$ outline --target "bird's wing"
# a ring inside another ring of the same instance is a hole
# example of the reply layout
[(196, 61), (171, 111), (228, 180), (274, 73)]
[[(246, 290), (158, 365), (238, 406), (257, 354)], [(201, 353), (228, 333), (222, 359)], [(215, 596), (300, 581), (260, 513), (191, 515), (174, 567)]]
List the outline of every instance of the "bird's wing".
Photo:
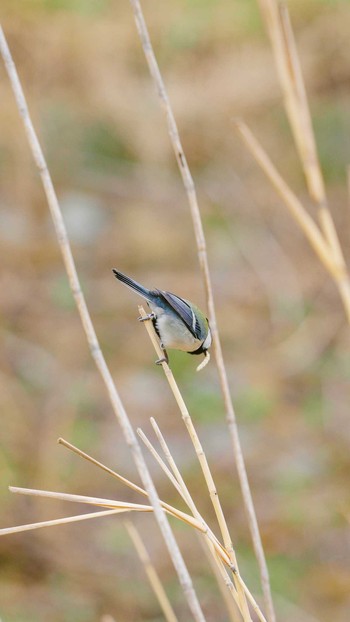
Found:
[(171, 307), (180, 317), (183, 321), (188, 329), (196, 339), (202, 339), (201, 329), (198, 322), (196, 317), (191, 307), (188, 302), (181, 298), (169, 292), (159, 290), (159, 293)]

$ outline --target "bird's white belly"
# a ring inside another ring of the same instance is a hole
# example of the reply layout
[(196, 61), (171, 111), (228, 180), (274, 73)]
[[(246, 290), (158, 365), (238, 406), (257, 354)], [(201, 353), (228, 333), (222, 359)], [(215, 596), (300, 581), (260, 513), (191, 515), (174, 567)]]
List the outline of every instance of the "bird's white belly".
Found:
[(195, 338), (181, 319), (174, 314), (165, 313), (163, 309), (150, 304), (151, 309), (155, 312), (157, 325), (160, 336), (164, 348), (176, 349), (188, 352), (192, 352), (198, 349), (201, 345), (201, 341)]

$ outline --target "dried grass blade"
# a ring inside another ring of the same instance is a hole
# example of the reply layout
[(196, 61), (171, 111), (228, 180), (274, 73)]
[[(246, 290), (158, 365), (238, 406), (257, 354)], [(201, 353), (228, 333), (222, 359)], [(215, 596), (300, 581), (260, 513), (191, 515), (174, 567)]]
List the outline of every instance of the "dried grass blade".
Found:
[[(318, 207), (318, 217), (321, 227), (330, 249), (330, 253), (339, 271), (345, 274), (347, 272), (344, 257), (331, 213), (328, 206), (324, 183), (318, 156), (310, 112), (297, 49), (286, 3), (278, 3), (274, 0), (259, 0), (261, 8), (266, 18), (277, 70), (284, 94), (285, 105), (305, 176), (310, 196)], [(350, 321), (350, 282), (349, 275), (338, 280), (338, 286), (349, 321)]]
[[(257, 519), (244, 460), (235, 413), (233, 406), (221, 345), (217, 324), (215, 307), (207, 254), (205, 236), (194, 183), (182, 146), (176, 122), (154, 52), (139, 0), (130, 0), (143, 50), (163, 109), (166, 117), (170, 139), (187, 194), (197, 247), (198, 260), (201, 268), (206, 295), (216, 361), (222, 393), (226, 411), (227, 422), (230, 435), (244, 504), (247, 516), (255, 554), (257, 559), (265, 602), (270, 622), (274, 622), (275, 616), (268, 570)], [(166, 371), (164, 364), (162, 368)]]
[(294, 100), (292, 107), (295, 113), (290, 115), (290, 122), (298, 149), (310, 195), (317, 205), (320, 224), (331, 248), (335, 259), (340, 264), (345, 262), (332, 216), (329, 210), (322, 173), (318, 156), (310, 112), (297, 49), (287, 6), (282, 2), (278, 7), (278, 15), (285, 56), (285, 63), (280, 68), (286, 72), (284, 77), (286, 100)]
[[(219, 525), (225, 545), (224, 551), (229, 557), (231, 566), (235, 568), (238, 574), (237, 561), (231, 540), (227, 524), (223, 513), (219, 498), (206, 456), (201, 445), (196, 431), (185, 403), (168, 364), (164, 361), (162, 366), (181, 413), (183, 419), (192, 442), (200, 464)], [(189, 506), (196, 517), (201, 517), (175, 464), (175, 476), (180, 483), (181, 487), (185, 492), (185, 500), (189, 500)], [(250, 615), (244, 592), (238, 583), (238, 599), (244, 620), (251, 621)], [(159, 343), (152, 322), (144, 322), (145, 326), (158, 355), (162, 359)], [(160, 442), (164, 444), (165, 453), (171, 454), (159, 430), (158, 435)], [(138, 306), (141, 316), (145, 317), (145, 312), (142, 306)], [(152, 424), (156, 432), (157, 434), (157, 426)], [(218, 547), (217, 539), (213, 546)]]
[(262, 169), (285, 203), (291, 214), (304, 233), (318, 257), (333, 278), (338, 288), (349, 323), (350, 323), (350, 279), (344, 261), (339, 262), (332, 251), (330, 246), (311, 217), (307, 212), (302, 204), (276, 169), (266, 152), (245, 123), (240, 120), (236, 120), (235, 124), (241, 137)]
[(185, 499), (185, 493), (183, 490), (181, 485), (173, 475), (162, 459), (161, 457), (151, 442), (142, 430), (138, 427), (137, 432), (143, 442), (154, 458), (160, 466), (161, 468), (173, 485), (182, 498)]
[[(113, 476), (125, 485), (147, 497), (148, 497), (148, 493), (143, 489), (95, 459), (91, 456), (70, 443), (61, 438), (60, 438), (58, 442), (81, 457), (89, 461)], [(198, 525), (188, 520), (192, 518), (180, 510), (161, 500), (160, 501), (161, 505), (167, 512), (169, 514), (198, 529)]]
[(60, 525), (70, 523), (113, 515), (122, 512), (118, 509), (112, 509), (114, 510), (109, 510), (90, 513), (57, 519), (50, 520), (44, 521), (7, 528), (0, 529), (0, 536), (5, 535), (28, 531), (40, 528)]
[[(169, 470), (160, 456), (152, 444), (142, 430), (138, 429), (138, 433), (145, 445), (166, 474), (180, 495), (188, 505), (193, 513), (195, 521), (202, 525), (201, 531), (210, 539), (214, 546), (217, 553), (224, 562), (230, 568), (232, 564), (229, 556), (227, 552), (212, 532), (198, 511), (191, 497), (184, 481), (181, 477), (179, 483)], [(178, 514), (180, 511), (176, 510)]]
[(141, 479), (148, 494), (161, 532), (173, 563), (190, 610), (196, 622), (206, 622), (189, 573), (170, 526), (165, 515), (133, 429), (118, 392), (100, 347), (97, 337), (80, 284), (67, 233), (60, 207), (44, 155), (33, 125), (19, 77), (3, 31), (0, 25), (0, 51), (13, 91), (19, 113), (22, 119), (32, 155), (39, 172), (44, 189), (56, 232), (57, 238), (68, 277), (71, 290), (77, 306), (92, 356), (104, 382), (115, 414), (119, 422), (126, 441), (129, 446)]
[(9, 490), (14, 493), (40, 497), (59, 499), (65, 501), (83, 503), (104, 507), (116, 508), (134, 509), (138, 511), (152, 511), (153, 507), (149, 505), (144, 505), (127, 502), (122, 502), (114, 500), (80, 495), (68, 493), (63, 493), (54, 491), (50, 491), (9, 486)]
[[(31, 496), (35, 496), (58, 499), (61, 500), (82, 503), (104, 507), (119, 509), (127, 511), (131, 510), (143, 512), (153, 512), (153, 507), (152, 506), (112, 500), (59, 492), (22, 488), (10, 486), (9, 489), (12, 492)], [(203, 524), (191, 516), (169, 505), (164, 503), (164, 510), (169, 514), (179, 519), (200, 531), (204, 531)]]
[(143, 565), (152, 588), (157, 598), (167, 622), (177, 622), (177, 618), (166, 593), (158, 575), (151, 561), (150, 557), (137, 529), (130, 521), (125, 521), (125, 526), (133, 543)]
[(148, 496), (146, 491), (126, 478), (114, 471), (97, 460), (74, 445), (70, 443), (64, 439), (60, 437), (57, 442), (86, 460), (97, 466), (104, 471), (108, 473), (114, 477), (119, 481), (127, 486), (133, 490), (142, 494)]
[(240, 120), (236, 120), (235, 124), (241, 137), (247, 146), (257, 162), (270, 180), (272, 184), (285, 203), (290, 212), (297, 223), (303, 231), (319, 258), (334, 278), (339, 279), (339, 267), (335, 262), (331, 255), (329, 247), (312, 218), (309, 215), (302, 204), (284, 180), (275, 167), (266, 152), (245, 123)]

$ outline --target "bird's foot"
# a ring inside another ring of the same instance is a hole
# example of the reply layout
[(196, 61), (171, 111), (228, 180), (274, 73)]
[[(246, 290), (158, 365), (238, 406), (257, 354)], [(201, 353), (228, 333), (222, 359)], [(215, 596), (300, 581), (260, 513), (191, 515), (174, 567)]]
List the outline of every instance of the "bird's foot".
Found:
[(160, 365), (165, 362), (168, 363), (168, 361), (166, 357), (165, 356), (161, 358), (156, 360), (155, 363), (156, 365)]
[(164, 362), (169, 363), (168, 355), (162, 343), (160, 345), (162, 349), (163, 353), (163, 357), (162, 357), (156, 361), (157, 366), (158, 365), (160, 365)]
[(152, 313), (147, 314), (144, 316), (137, 317), (140, 322), (143, 322), (155, 319), (156, 317), (155, 313), (151, 312)]

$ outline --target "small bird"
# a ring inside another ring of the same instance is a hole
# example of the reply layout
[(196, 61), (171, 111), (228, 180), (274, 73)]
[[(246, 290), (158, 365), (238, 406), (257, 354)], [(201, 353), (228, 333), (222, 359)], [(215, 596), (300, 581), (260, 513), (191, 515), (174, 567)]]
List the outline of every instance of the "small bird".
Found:
[(206, 359), (197, 367), (197, 371), (201, 369), (209, 362), (210, 356), (208, 350), (211, 346), (212, 338), (208, 320), (202, 312), (192, 303), (172, 293), (156, 289), (152, 290), (148, 289), (132, 279), (113, 268), (114, 276), (123, 283), (134, 290), (146, 300), (151, 310), (150, 314), (145, 317), (139, 317), (140, 321), (152, 320), (156, 332), (160, 340), (160, 345), (165, 356), (156, 363), (168, 362), (167, 348), (180, 350), (195, 355), (204, 354)]

